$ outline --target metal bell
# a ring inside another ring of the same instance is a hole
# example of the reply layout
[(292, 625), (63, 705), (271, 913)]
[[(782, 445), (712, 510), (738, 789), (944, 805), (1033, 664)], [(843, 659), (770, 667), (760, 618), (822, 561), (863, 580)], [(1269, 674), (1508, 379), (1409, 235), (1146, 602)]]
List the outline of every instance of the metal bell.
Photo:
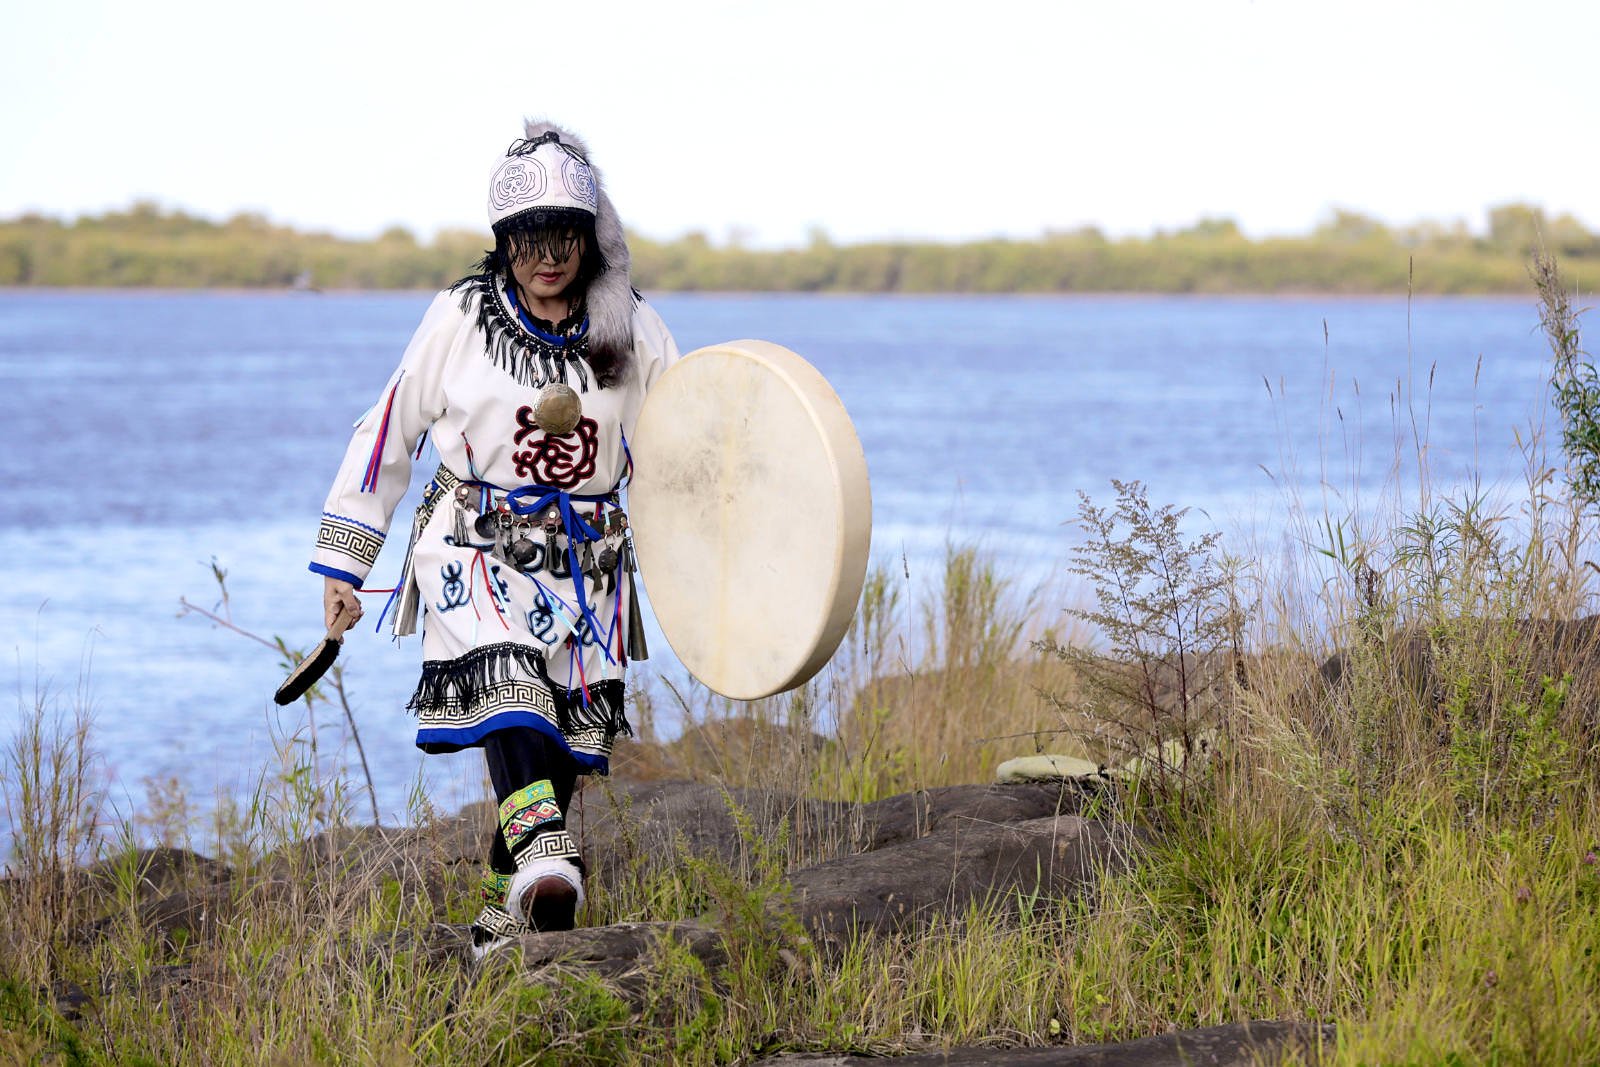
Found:
[(509, 549), (509, 553), (512, 563), (520, 569), (527, 570), (539, 554), (539, 546), (524, 533), (512, 543)]

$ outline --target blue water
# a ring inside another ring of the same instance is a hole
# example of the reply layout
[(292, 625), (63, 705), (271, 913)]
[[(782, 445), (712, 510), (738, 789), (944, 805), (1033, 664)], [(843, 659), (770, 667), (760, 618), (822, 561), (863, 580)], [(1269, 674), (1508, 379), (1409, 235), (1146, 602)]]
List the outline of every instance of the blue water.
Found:
[[(1543, 418), (1548, 357), (1532, 300), (1154, 297), (899, 297), (662, 295), (653, 300), (685, 351), (720, 340), (760, 336), (801, 352), (830, 379), (854, 418), (873, 475), (875, 555), (916, 583), (932, 579), (946, 540), (983, 541), (1021, 584), (1040, 581), (1066, 559), (1079, 490), (1110, 500), (1110, 478), (1143, 479), (1153, 501), (1196, 508), (1191, 518), (1248, 550), (1277, 535), (1288, 495), (1339, 511), (1382, 487), (1395, 455), (1425, 454), (1434, 478), (1514, 481), (1523, 469), (1514, 434)], [(117, 805), (138, 806), (143, 779), (175, 776), (194, 794), (243, 789), (271, 756), (273, 740), (300, 727), (300, 709), (277, 713), (269, 698), (282, 674), (271, 652), (179, 611), (179, 597), (217, 607), (211, 559), (226, 571), (232, 618), (246, 629), (308, 645), (320, 634), (320, 580), (304, 569), (317, 515), (352, 422), (374, 401), (430, 297), (423, 293), (331, 295), (0, 291), (0, 411), (9, 447), (1, 450), (0, 613), (17, 700), (0, 706), (6, 736), (38, 687), (69, 695), (86, 676)], [(443, 804), (478, 787), (473, 757), (420, 758), (403, 704), (415, 682), (417, 643), (353, 636), (343, 655), (385, 813), (401, 811), (418, 776)], [(399, 567), (392, 545), (374, 571), (379, 585)]]

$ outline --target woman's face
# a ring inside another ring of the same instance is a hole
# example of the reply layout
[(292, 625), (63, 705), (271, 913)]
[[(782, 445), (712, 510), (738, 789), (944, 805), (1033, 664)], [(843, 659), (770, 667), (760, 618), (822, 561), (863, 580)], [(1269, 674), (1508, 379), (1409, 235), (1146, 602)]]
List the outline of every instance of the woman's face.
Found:
[(548, 251), (518, 260), (513, 263), (513, 274), (522, 291), (530, 300), (549, 301), (562, 296), (577, 276), (585, 245), (584, 236), (578, 235), (572, 240), (560, 243), (567, 244), (567, 255), (557, 263)]

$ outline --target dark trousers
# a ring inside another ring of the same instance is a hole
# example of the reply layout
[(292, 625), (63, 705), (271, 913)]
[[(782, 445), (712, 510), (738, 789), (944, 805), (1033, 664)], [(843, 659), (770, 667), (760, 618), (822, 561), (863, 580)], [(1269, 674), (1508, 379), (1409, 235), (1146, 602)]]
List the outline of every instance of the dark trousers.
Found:
[[(565, 749), (542, 732), (528, 727), (514, 727), (493, 732), (485, 737), (482, 745), (497, 803), (503, 803), (512, 793), (536, 782), (547, 780), (551, 782), (557, 802), (564, 816), (568, 811), (575, 784), (580, 768)], [(490, 856), (490, 868), (497, 873), (510, 874), (517, 870), (503, 835), (497, 824)]]

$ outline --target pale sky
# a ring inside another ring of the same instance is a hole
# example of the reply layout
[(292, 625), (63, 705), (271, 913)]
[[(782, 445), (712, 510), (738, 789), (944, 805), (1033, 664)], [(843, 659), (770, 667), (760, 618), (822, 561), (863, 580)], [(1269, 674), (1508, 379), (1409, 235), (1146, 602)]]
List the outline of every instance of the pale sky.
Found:
[(1119, 236), (1229, 215), (1253, 235), (1306, 232), (1338, 205), (1394, 222), (1462, 219), (1480, 229), (1488, 205), (1521, 199), (1600, 228), (1600, 76), (1595, 73), (1600, 3), (1225, 0), (880, 2), (614, 2), (386, 3), (290, 0), (269, 4), (5, 2), (0, 66), (0, 218), (31, 210), (74, 217), (148, 198), (217, 218), (252, 209), (277, 222), (365, 237), (397, 223), (427, 237), (441, 227), (483, 228), (489, 164), (519, 134), (522, 115), (547, 115), (585, 135), (626, 225), (657, 238), (701, 229), (719, 241), (738, 228), (756, 245), (797, 244), (816, 226), (837, 239), (1022, 237), (1091, 223)]

